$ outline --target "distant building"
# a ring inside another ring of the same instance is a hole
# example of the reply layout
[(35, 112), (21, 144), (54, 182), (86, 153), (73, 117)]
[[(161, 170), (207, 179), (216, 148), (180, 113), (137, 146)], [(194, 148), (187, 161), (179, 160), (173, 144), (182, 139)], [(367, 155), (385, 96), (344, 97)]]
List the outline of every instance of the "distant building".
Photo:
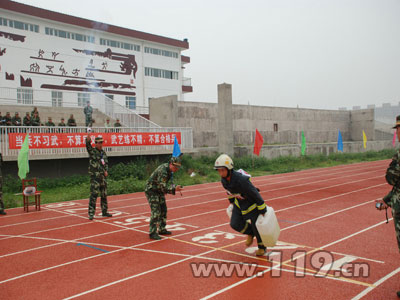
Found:
[(16, 99), (19, 104), (31, 105), (82, 106), (94, 96), (104, 95), (121, 105), (133, 110), (148, 108), (148, 99), (175, 94), (181, 101), (184, 93), (192, 92), (191, 80), (184, 77), (184, 64), (190, 63), (190, 58), (182, 55), (181, 52), (189, 48), (188, 40), (179, 40), (119, 27), (22, 4), (3, 0), (0, 4), (0, 80), (1, 84), (0, 103), (5, 99)]

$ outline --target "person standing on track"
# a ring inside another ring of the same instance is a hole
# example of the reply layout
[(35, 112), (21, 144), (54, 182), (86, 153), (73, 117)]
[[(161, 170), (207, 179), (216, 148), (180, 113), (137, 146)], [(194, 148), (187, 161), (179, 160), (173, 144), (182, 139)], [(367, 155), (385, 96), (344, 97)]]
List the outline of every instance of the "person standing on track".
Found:
[[(386, 209), (391, 206), (394, 223), (398, 246), (400, 252), (400, 149), (393, 157), (389, 167), (386, 172), (386, 180), (389, 184), (393, 186), (392, 190), (382, 200), (378, 200), (379, 206), (376, 206), (380, 209)], [(400, 141), (400, 114), (396, 119), (396, 123), (393, 129), (396, 129), (396, 132), (399, 143)], [(397, 295), (400, 299), (400, 291), (397, 291)]]
[(89, 156), (89, 164), (90, 186), (90, 193), (89, 206), (88, 210), (89, 220), (93, 220), (96, 208), (96, 203), (98, 194), (100, 193), (101, 201), (101, 205), (102, 213), (103, 217), (112, 217), (112, 215), (108, 213), (107, 192), (107, 184), (106, 179), (108, 175), (108, 159), (106, 154), (104, 150), (102, 149), (103, 139), (102, 137), (95, 137), (95, 147), (92, 147), (91, 142), (91, 135), (89, 131), (86, 141), (86, 146)]
[[(233, 170), (233, 161), (227, 154), (221, 154), (214, 163), (214, 169), (216, 169), (221, 177), (221, 182), (228, 194), (228, 198), (230, 203), (233, 207), (230, 225), (234, 230), (247, 235), (246, 246), (250, 246), (253, 242), (254, 236), (256, 237), (258, 245), (257, 256), (261, 256), (265, 254), (266, 250), (255, 224), (257, 219), (260, 214), (264, 215), (267, 210), (266, 205), (259, 192), (250, 181), (250, 177)], [(251, 223), (247, 222), (250, 220)]]
[[(145, 189), (145, 194), (151, 209), (151, 213), (149, 231), (149, 237), (155, 240), (159, 240), (162, 238), (158, 235), (171, 235), (170, 231), (166, 230), (167, 210), (165, 194), (170, 194), (175, 195), (175, 191), (181, 191), (184, 187), (171, 184), (169, 186), (169, 182), (172, 178), (173, 174), (177, 172), (181, 166), (181, 161), (179, 157), (172, 157), (168, 163), (161, 164), (151, 175), (147, 182)], [(157, 225), (158, 227), (158, 234), (157, 231)]]

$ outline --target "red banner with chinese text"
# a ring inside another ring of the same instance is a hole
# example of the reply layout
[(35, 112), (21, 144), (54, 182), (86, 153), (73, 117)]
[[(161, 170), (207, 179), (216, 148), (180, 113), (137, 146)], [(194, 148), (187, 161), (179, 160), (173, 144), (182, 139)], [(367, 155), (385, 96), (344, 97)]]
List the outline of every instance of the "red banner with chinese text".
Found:
[[(92, 143), (94, 145), (94, 139), (99, 136), (102, 136), (104, 141), (102, 145), (106, 147), (125, 146), (152, 146), (173, 145), (175, 136), (176, 136), (179, 144), (181, 144), (181, 132), (160, 132), (154, 133), (144, 132), (138, 133), (115, 132), (111, 133), (91, 133)], [(85, 147), (87, 133), (29, 133), (29, 149), (74, 148)], [(20, 149), (27, 133), (9, 133), (9, 149)]]

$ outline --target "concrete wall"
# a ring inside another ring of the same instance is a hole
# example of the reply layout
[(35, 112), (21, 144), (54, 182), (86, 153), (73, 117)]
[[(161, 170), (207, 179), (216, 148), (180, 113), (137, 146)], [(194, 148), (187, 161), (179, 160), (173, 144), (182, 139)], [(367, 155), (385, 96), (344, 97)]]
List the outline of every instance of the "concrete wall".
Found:
[[(154, 122), (162, 127), (177, 127), (178, 111), (178, 99), (176, 95), (167, 96), (158, 98), (153, 98), (149, 100), (150, 121)], [(188, 126), (182, 126), (185, 127), (190, 127)]]
[[(299, 143), (302, 129), (308, 142), (327, 142), (337, 140), (338, 129), (340, 129), (344, 140), (349, 140), (350, 136), (350, 130), (349, 126), (350, 116), (350, 112), (344, 111), (322, 110), (272, 107), (241, 105), (233, 105), (233, 117), (235, 145), (241, 144), (248, 145), (254, 143), (254, 134), (256, 127), (264, 137), (265, 143), (272, 144), (276, 144)], [(274, 124), (278, 125), (278, 131), (274, 133)]]
[(362, 141), (363, 137), (362, 133), (364, 129), (369, 142), (375, 140), (375, 127), (374, 108), (352, 110), (354, 111), (340, 110), (329, 110), (240, 105), (232, 105), (232, 85), (224, 83), (218, 86), (218, 103), (190, 102), (177, 101), (173, 96), (159, 98), (150, 100), (150, 120), (163, 126), (193, 127), (193, 147), (213, 147), (220, 146), (219, 152), (228, 152), (233, 138), (233, 145), (253, 145), (255, 128), (263, 135), (264, 144), (301, 144), (301, 134), (303, 130), (308, 143), (319, 143), (336, 142), (340, 130), (344, 141)]
[(216, 103), (192, 102), (178, 102), (178, 114), (177, 127), (193, 127), (193, 137), (194, 147), (218, 147), (218, 108)]
[[(254, 133), (256, 128), (260, 131), (264, 138), (265, 143), (272, 144), (277, 144), (300, 143), (300, 138), (301, 130), (304, 130), (308, 142), (332, 142), (337, 140), (338, 129), (342, 131), (343, 140), (347, 141), (351, 140), (350, 133), (350, 118), (352, 111), (337, 111), (304, 109), (271, 107), (240, 105), (232, 105), (232, 119), (233, 125), (234, 145), (249, 145), (254, 143)], [(218, 103), (192, 102), (184, 102), (178, 101), (178, 110), (177, 127), (193, 127), (194, 147), (218, 147)], [(150, 113), (150, 120), (157, 122), (157, 118)], [(278, 132), (273, 132), (275, 123), (278, 124)], [(362, 124), (361, 119), (358, 124)]]
[(350, 126), (350, 139), (353, 141), (363, 141), (363, 136), (362, 131), (364, 130), (368, 140), (375, 140), (375, 128), (374, 109), (365, 109), (361, 110), (357, 110), (351, 111)]

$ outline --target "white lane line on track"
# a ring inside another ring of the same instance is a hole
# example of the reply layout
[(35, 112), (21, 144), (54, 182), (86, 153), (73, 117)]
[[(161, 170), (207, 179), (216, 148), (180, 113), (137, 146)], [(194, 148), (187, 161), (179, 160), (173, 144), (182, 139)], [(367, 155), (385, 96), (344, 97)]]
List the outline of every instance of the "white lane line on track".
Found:
[[(373, 287), (369, 287), (367, 288), (356, 296), (351, 299), (353, 300), (358, 300), (365, 296), (374, 289), (376, 288), (384, 282), (394, 276), (398, 273), (400, 272), (400, 267), (397, 268), (390, 273), (380, 279), (373, 284)], [(393, 291), (393, 295), (394, 293), (396, 291)]]

